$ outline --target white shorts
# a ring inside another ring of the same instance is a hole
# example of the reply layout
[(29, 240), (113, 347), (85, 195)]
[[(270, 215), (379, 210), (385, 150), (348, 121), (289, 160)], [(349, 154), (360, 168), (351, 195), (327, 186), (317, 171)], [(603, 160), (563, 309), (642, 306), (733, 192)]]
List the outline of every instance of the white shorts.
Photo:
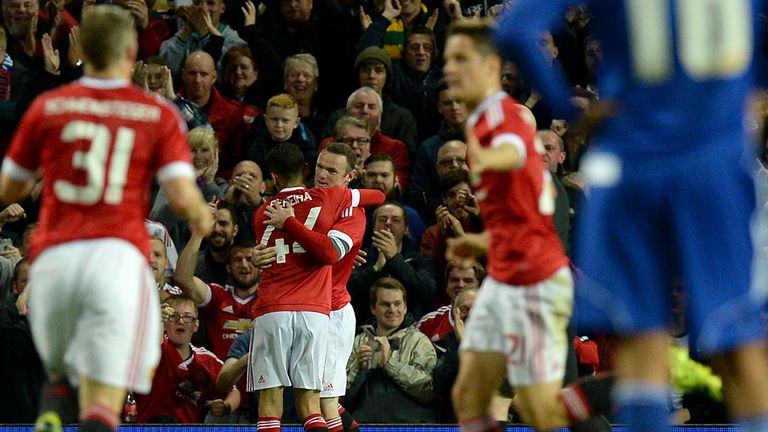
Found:
[(325, 366), (322, 378), (323, 386), (319, 397), (324, 398), (339, 397), (345, 395), (347, 382), (346, 377), (346, 370), (347, 362), (352, 352), (354, 342), (356, 323), (355, 313), (351, 303), (347, 303), (342, 309), (331, 311), (328, 335), (328, 346), (326, 354)]
[(313, 312), (285, 311), (270, 313), (256, 317), (253, 321), (247, 381), (247, 391), (256, 391), (270, 388), (291, 386), (301, 389), (322, 390), (322, 376), (326, 356), (329, 320), (327, 315)]
[(510, 286), (487, 276), (482, 285), (466, 325), (466, 331), (461, 343), (461, 351), (492, 352), (505, 354), (507, 361), (507, 373), (510, 384), (522, 386), (563, 380), (568, 342), (566, 330), (572, 312), (573, 296), (573, 282), (569, 268), (563, 267), (547, 280), (529, 286)]
[(153, 372), (160, 359), (161, 318), (157, 291), (145, 257), (135, 246), (123, 240), (110, 238), (69, 242), (46, 249), (33, 263), (30, 269), (29, 288), (29, 320), (36, 347), (47, 370), (67, 375), (75, 385), (81, 375), (104, 384), (143, 393), (149, 393)]

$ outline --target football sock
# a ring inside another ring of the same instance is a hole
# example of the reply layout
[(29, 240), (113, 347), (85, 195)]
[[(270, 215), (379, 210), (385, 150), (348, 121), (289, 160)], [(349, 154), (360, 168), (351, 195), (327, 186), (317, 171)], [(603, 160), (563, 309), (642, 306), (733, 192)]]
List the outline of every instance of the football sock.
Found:
[(617, 409), (616, 419), (619, 423), (626, 424), (631, 432), (657, 432), (665, 430), (668, 423), (670, 390), (666, 385), (654, 383), (626, 382), (616, 382), (613, 393), (613, 399)]
[(459, 421), (460, 431), (463, 432), (500, 432), (501, 430), (498, 422), (488, 415), (487, 415)]
[(119, 424), (119, 416), (109, 408), (103, 405), (96, 404), (86, 408), (81, 417), (81, 432), (111, 432), (116, 430)]
[(61, 431), (63, 425), (76, 422), (78, 419), (78, 410), (79, 412), (77, 393), (69, 384), (65, 377), (44, 386), (42, 392), (40, 414), (35, 423), (35, 430), (39, 432), (56, 432)]
[(281, 427), (280, 418), (274, 417), (263, 417), (259, 416), (257, 424), (257, 432), (277, 432), (281, 431)]
[(759, 432), (768, 431), (768, 415), (762, 415), (764, 416), (748, 417), (744, 417), (736, 419), (740, 426), (740, 429), (745, 432)]
[(329, 432), (326, 422), (323, 416), (319, 413), (317, 413), (308, 415), (303, 421), (303, 427), (305, 432)]
[(341, 418), (344, 432), (359, 432), (359, 425), (349, 412), (340, 404), (338, 406), (339, 414)]
[(326, 419), (326, 422), (329, 432), (342, 432), (344, 429), (341, 417), (334, 417), (336, 418), (332, 418)]
[(615, 377), (609, 373), (598, 377), (586, 379), (568, 386), (561, 390), (560, 394), (560, 398), (568, 414), (570, 420), (573, 425), (588, 420), (594, 416), (599, 415), (607, 415), (611, 413), (612, 407), (611, 392), (615, 383)]

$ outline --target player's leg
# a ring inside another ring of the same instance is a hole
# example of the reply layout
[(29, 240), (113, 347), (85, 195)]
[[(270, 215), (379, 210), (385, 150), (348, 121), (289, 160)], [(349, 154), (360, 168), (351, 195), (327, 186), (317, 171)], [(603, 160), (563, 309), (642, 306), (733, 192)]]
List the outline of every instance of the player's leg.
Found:
[(257, 391), (259, 400), (257, 430), (261, 432), (274, 432), (280, 430), (283, 411), (283, 388), (292, 385), (288, 372), (289, 358), (291, 354), (293, 333), (292, 312), (275, 312), (256, 317), (252, 323), (252, 335), (247, 373), (247, 391)]
[(452, 399), (455, 413), (462, 430), (470, 430), (488, 432), (499, 430), (497, 422), (489, 413), (494, 392), (498, 389), (502, 382), (506, 372), (506, 360), (504, 354), (493, 352), (480, 352), (465, 350), (460, 353), (459, 370), (456, 380), (452, 389)]
[[(346, 363), (352, 351), (354, 340), (356, 320), (353, 307), (349, 303), (342, 308), (331, 312), (329, 323), (328, 344), (323, 375), (323, 386), (320, 395), (321, 410), (330, 432), (349, 431), (356, 431), (358, 427), (357, 423), (347, 411), (344, 419), (338, 403), (339, 397), (344, 395), (346, 390)], [(347, 428), (343, 425), (347, 423)]]
[[(680, 164), (661, 159), (650, 161), (603, 151), (594, 151), (586, 156), (582, 164), (591, 195), (581, 210), (581, 222), (576, 233), (574, 262), (583, 271), (575, 289), (578, 330), (612, 333), (624, 337), (617, 350), (617, 382), (612, 394), (619, 420), (628, 424), (633, 432), (662, 431), (666, 424), (669, 393), (668, 376), (665, 365), (668, 337), (665, 332), (670, 316), (670, 296), (668, 288), (677, 258), (674, 228), (670, 224), (670, 208), (681, 205), (682, 194), (670, 192), (682, 179), (677, 176)], [(612, 170), (619, 175), (607, 177), (604, 173)]]
[(293, 383), (297, 414), (303, 423), (305, 431), (319, 432), (328, 430), (326, 422), (321, 412), (320, 401), (320, 391), (323, 386), (323, 376), (325, 369), (325, 361), (327, 357), (329, 333), (329, 316), (320, 313), (310, 312), (293, 312), (294, 318), (293, 326), (294, 334), (292, 355), (288, 363), (293, 367), (289, 372)]
[[(727, 407), (732, 418), (743, 423), (742, 429), (749, 431), (768, 430), (768, 363), (765, 348), (765, 329), (760, 310), (765, 303), (767, 286), (760, 284), (760, 272), (751, 273), (755, 270), (755, 247), (750, 230), (755, 204), (754, 181), (744, 166), (741, 153), (737, 146), (730, 145), (720, 152), (706, 152), (692, 163), (713, 174), (681, 191), (690, 197), (691, 205), (682, 208), (676, 220), (681, 244), (688, 302), (687, 316), (690, 328), (689, 339), (704, 355), (712, 356), (714, 369), (722, 375)], [(716, 188), (729, 192), (712, 197), (707, 191)], [(698, 218), (696, 224), (686, 224), (693, 216)], [(706, 229), (717, 224), (718, 230)]]
[(83, 409), (81, 414), (82, 424), (80, 430), (86, 432), (109, 432), (117, 429), (120, 420), (119, 415), (122, 411), (125, 402), (126, 392), (125, 388), (110, 386), (86, 376), (81, 376), (79, 384), (80, 388), (79, 404)]

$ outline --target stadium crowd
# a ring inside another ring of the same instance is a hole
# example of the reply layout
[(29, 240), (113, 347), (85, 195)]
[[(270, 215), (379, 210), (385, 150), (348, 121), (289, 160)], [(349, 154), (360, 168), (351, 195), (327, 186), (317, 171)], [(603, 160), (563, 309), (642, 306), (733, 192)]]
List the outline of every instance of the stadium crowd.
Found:
[[(131, 11), (139, 38), (139, 53), (132, 77), (135, 84), (175, 103), (187, 124), (189, 145), (199, 188), (214, 212), (214, 229), (206, 238), (192, 233), (172, 211), (168, 196), (156, 187), (149, 191), (153, 205), (145, 223), (153, 241), (149, 261), (161, 296), (164, 333), (161, 362), (150, 395), (130, 395), (124, 420), (146, 423), (256, 423), (258, 399), (246, 389), (246, 366), (264, 253), (277, 253), (260, 249), (252, 221), (262, 202), (279, 192), (268, 167), (268, 152), (284, 142), (296, 145), (304, 156), (306, 185), (333, 186), (323, 155), (338, 155), (334, 142), (350, 146), (357, 160), (347, 181), (349, 188), (377, 189), (386, 196), (386, 203), (366, 210), (364, 238), (346, 286), (358, 329), (347, 365), (347, 387), (340, 405), (359, 423), (456, 423), (449, 392), (458, 370), (458, 345), (485, 272), (483, 261), (463, 266), (445, 260), (447, 239), (483, 229), (478, 200), (473, 194), (463, 130), (471, 113), (450, 94), (442, 76), (442, 49), (448, 24), (463, 17), (499, 14), (505, 6), (500, 0), (317, 0), (175, 0), (107, 0)], [(4, 152), (21, 117), (35, 96), (81, 77), (82, 69), (78, 21), (98, 0), (1, 0), (0, 55), (0, 146)], [(33, 344), (22, 299), (29, 267), (27, 255), (40, 208), (38, 187), (29, 198), (0, 210), (0, 382), (0, 423), (27, 423), (35, 421), (45, 374)], [(566, 252), (572, 250), (571, 227), (577, 219), (579, 201), (588, 199), (579, 170), (580, 157), (589, 145), (589, 130), (553, 117), (513, 63), (506, 62), (501, 73), (503, 89), (529, 110), (536, 122), (539, 147), (557, 190), (553, 224)], [(567, 11), (557, 32), (542, 34), (537, 46), (552, 67), (561, 69), (573, 85), (572, 100), (585, 108), (601, 98), (596, 77), (602, 61), (601, 42), (593, 37), (589, 10), (579, 5)], [(610, 342), (571, 327), (566, 382), (611, 369)], [(500, 421), (515, 419), (511, 391), (503, 389), (494, 399), (494, 417)], [(762, 182), (768, 182), (767, 145), (754, 168)], [(291, 398), (286, 397), (283, 422), (298, 423)], [(766, 110), (753, 117), (756, 131)], [(346, 430), (355, 425), (342, 414)], [(676, 414), (683, 420), (698, 413)]]

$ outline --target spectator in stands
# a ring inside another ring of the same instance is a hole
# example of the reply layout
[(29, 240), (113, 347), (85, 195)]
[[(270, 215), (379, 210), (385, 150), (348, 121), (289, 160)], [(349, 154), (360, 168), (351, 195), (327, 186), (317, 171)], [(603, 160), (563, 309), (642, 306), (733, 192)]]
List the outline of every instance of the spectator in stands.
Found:
[(179, 7), (176, 12), (182, 23), (181, 27), (176, 34), (162, 43), (160, 47), (160, 56), (168, 60), (174, 75), (178, 75), (182, 71), (182, 67), (186, 67), (185, 61), (189, 54), (201, 50), (207, 52), (216, 63), (220, 62), (222, 55), (232, 47), (238, 45), (245, 45), (245, 41), (241, 39), (235, 30), (221, 22), (221, 16), (225, 9), (226, 5), (224, 0), (193, 0), (193, 5)]
[(407, 191), (410, 169), (410, 158), (405, 143), (384, 134), (380, 131), (382, 108), (382, 99), (376, 91), (368, 87), (362, 87), (352, 93), (347, 101), (346, 110), (347, 115), (363, 119), (368, 122), (371, 135), (371, 144), (370, 153), (384, 153), (389, 155), (393, 160), (396, 166), (399, 185), (402, 193)]
[(149, 423), (174, 421), (181, 423), (202, 423), (207, 408), (214, 416), (222, 416), (238, 408), (240, 400), (240, 392), (232, 387), (226, 392), (219, 392), (216, 388), (215, 383), (222, 366), (222, 361), (207, 349), (195, 347), (190, 343), (192, 336), (198, 327), (197, 310), (193, 301), (187, 297), (177, 296), (168, 299), (166, 303), (173, 311), (169, 314), (164, 313), (164, 327), (165, 337), (162, 343), (160, 362), (154, 376), (150, 393), (146, 395), (136, 395), (137, 403), (138, 423)]
[(224, 286), (204, 281), (194, 275), (198, 254), (203, 238), (194, 234), (180, 254), (174, 275), (174, 279), (183, 293), (194, 301), (196, 305), (203, 308), (211, 350), (220, 358), (225, 357), (233, 341), (240, 334), (250, 330), (253, 316), (251, 309), (257, 296), (260, 271), (252, 262), (255, 252), (253, 244), (234, 244), (230, 247), (227, 268), (234, 284)]
[(256, 121), (247, 134), (245, 141), (245, 158), (256, 162), (259, 166), (268, 183), (267, 190), (271, 190), (272, 183), (266, 161), (268, 152), (280, 143), (289, 142), (298, 146), (302, 153), (308, 166), (313, 172), (317, 156), (317, 145), (314, 137), (309, 129), (300, 122), (298, 104), (296, 100), (288, 94), (283, 93), (270, 98), (267, 104), (264, 116)]
[(576, 190), (572, 187), (570, 193), (565, 187), (560, 176), (562, 172), (561, 167), (566, 158), (563, 139), (552, 130), (547, 129), (537, 131), (537, 137), (544, 148), (543, 159), (550, 173), (555, 191), (555, 210), (553, 222), (558, 235), (567, 254), (570, 254), (570, 231), (571, 207), (569, 195), (573, 194), (575, 198)]
[(235, 209), (231, 205), (220, 203), (214, 212), (214, 225), (212, 231), (208, 235), (205, 242), (206, 247), (197, 253), (194, 276), (202, 280), (214, 284), (224, 286), (232, 284), (232, 278), (228, 270), (230, 253), (235, 237), (239, 231), (239, 225), (235, 219)]
[[(388, 200), (401, 202), (401, 195), (399, 186), (395, 171), (395, 165), (390, 156), (382, 153), (377, 153), (367, 158), (363, 165), (362, 184), (365, 188), (382, 190)], [(426, 227), (418, 213), (411, 207), (403, 205), (407, 215), (408, 221), (408, 231), (411, 239), (417, 248), (420, 243), (421, 239)], [(369, 246), (372, 233), (372, 213), (368, 211), (368, 221), (364, 245)]]
[(364, 248), (367, 262), (363, 266), (353, 270), (348, 285), (358, 323), (365, 323), (371, 315), (371, 311), (366, 301), (366, 294), (374, 282), (381, 277), (391, 277), (398, 280), (407, 289), (408, 309), (416, 316), (421, 316), (431, 309), (435, 300), (435, 280), (434, 265), (429, 256), (418, 253), (410, 238), (406, 233), (408, 224), (407, 215), (402, 205), (396, 202), (389, 201), (373, 211), (373, 238), (371, 246)]
[(138, 48), (137, 59), (142, 60), (152, 56), (157, 56), (160, 52), (161, 44), (171, 36), (171, 32), (164, 18), (156, 11), (153, 8), (155, 0), (127, 0), (124, 5), (131, 13), (134, 17), (138, 36)]
[[(370, 46), (363, 50), (357, 57), (355, 61), (353, 76), (356, 82), (361, 86), (369, 87), (376, 91), (383, 99), (383, 108), (381, 118), (381, 131), (388, 136), (401, 140), (405, 143), (412, 157), (418, 144), (417, 137), (417, 124), (414, 115), (408, 110), (392, 102), (391, 97), (391, 91), (394, 85), (395, 79), (392, 62), (386, 52), (378, 46)], [(328, 124), (328, 128), (333, 128), (337, 120), (345, 114), (345, 109), (340, 109), (331, 114)], [(330, 135), (327, 130), (325, 136)]]
[[(400, 62), (394, 62), (393, 67), (395, 75), (395, 82), (392, 95), (394, 101), (410, 111), (416, 117), (419, 140), (423, 141), (437, 132), (440, 124), (439, 114), (436, 109), (438, 85), (442, 77), (442, 71), (437, 60), (438, 47), (434, 32), (426, 27), (417, 27), (408, 32), (405, 41), (403, 57)], [(415, 154), (417, 148), (412, 148), (410, 153)]]
[(443, 118), (436, 134), (428, 138), (419, 146), (414, 160), (410, 186), (406, 200), (410, 204), (417, 208), (422, 216), (429, 216), (428, 220), (433, 222), (434, 212), (426, 209), (430, 208), (426, 204), (431, 197), (439, 196), (439, 187), (440, 181), (435, 168), (439, 149), (446, 143), (450, 141), (464, 141), (464, 128), (468, 113), (464, 104), (453, 98), (449, 92), (445, 81), (441, 81), (437, 88), (437, 110)]
[(446, 243), (448, 238), (460, 237), (466, 233), (478, 233), (483, 231), (483, 225), (480, 216), (479, 201), (472, 192), (468, 172), (462, 169), (456, 169), (447, 173), (442, 179), (442, 204), (435, 211), (437, 222), (426, 229), (419, 247), (420, 252), (431, 256), (435, 266), (435, 271), (438, 276), (438, 286), (443, 286), (443, 277), (446, 264)]
[(166, 271), (169, 266), (167, 250), (164, 240), (158, 237), (151, 237), (150, 242), (149, 266), (154, 278), (161, 302), (163, 302), (172, 295), (180, 295), (181, 291), (177, 288), (167, 283), (166, 275)]
[(327, 118), (323, 112), (318, 109), (315, 95), (318, 91), (319, 69), (315, 57), (306, 53), (299, 53), (286, 58), (283, 70), (283, 87), (286, 92), (296, 99), (302, 124), (306, 125), (316, 139), (320, 139), (323, 135)]
[(225, 53), (222, 59), (223, 78), (221, 82), (221, 92), (224, 96), (237, 101), (243, 101), (251, 85), (255, 83), (259, 76), (259, 71), (258, 66), (254, 57), (250, 50), (245, 46), (234, 46)]
[(455, 171), (464, 171), (468, 172), (469, 168), (466, 162), (466, 156), (467, 146), (463, 141), (453, 140), (445, 143), (438, 149), (436, 159), (432, 169), (437, 182), (431, 184), (421, 193), (408, 193), (411, 199), (410, 203), (418, 210), (420, 215), (431, 225), (437, 223), (436, 210), (443, 204), (442, 195), (443, 197), (442, 183), (446, 176)]
[[(195, 104), (207, 115), (219, 144), (219, 172), (222, 177), (228, 178), (236, 162), (242, 159), (243, 139), (247, 127), (244, 118), (245, 110), (241, 103), (223, 97), (213, 85), (217, 78), (217, 74), (213, 59), (210, 54), (203, 51), (195, 51), (187, 56), (182, 72), (182, 88), (180, 95), (188, 99)], [(223, 1), (221, 0), (205, 0), (209, 1)]]
[(41, 390), (47, 378), (41, 362), (35, 349), (26, 316), (20, 313), (15, 304), (18, 297), (26, 289), (30, 262), (21, 258), (10, 272), (12, 276), (11, 293), (0, 302), (0, 378), (3, 384), (0, 388), (0, 423), (33, 423), (38, 413)]
[(251, 222), (253, 217), (253, 214), (263, 201), (262, 195), (265, 191), (265, 187), (261, 170), (255, 162), (249, 160), (245, 160), (238, 163), (233, 170), (232, 176), (229, 182), (229, 186), (222, 200), (232, 205), (235, 211), (235, 220), (238, 226), (238, 231), (234, 239), (240, 242), (255, 242), (255, 236)]
[(436, 362), (436, 354), (429, 340), (413, 327), (406, 303), (407, 298), (406, 291), (402, 284), (393, 278), (384, 277), (372, 282), (370, 289), (370, 310), (375, 318), (374, 324), (364, 326), (355, 339), (352, 353), (347, 364), (348, 388), (344, 404), (357, 420), (363, 423), (434, 423), (436, 418), (432, 402), (434, 396), (432, 375)]
[[(349, 185), (352, 187), (360, 185), (364, 176), (364, 164), (371, 154), (370, 152), (371, 144), (370, 132), (368, 128), (368, 123), (364, 120), (356, 117), (348, 116), (343, 116), (336, 121), (334, 128), (333, 140), (337, 142), (342, 142), (350, 146), (353, 150), (356, 156), (355, 177), (357, 178)], [(387, 195), (387, 191), (381, 190)], [(395, 170), (393, 162), (393, 172)]]
[(478, 289), (486, 273), (482, 265), (476, 262), (470, 266), (457, 264), (449, 261), (446, 266), (445, 275), (445, 296), (448, 300), (448, 304), (444, 306), (440, 307), (436, 310), (425, 315), (416, 323), (416, 328), (426, 335), (431, 341), (435, 342), (443, 338), (454, 330), (456, 323), (455, 319), (452, 313), (452, 306), (457, 295), (467, 289), (471, 288)]

